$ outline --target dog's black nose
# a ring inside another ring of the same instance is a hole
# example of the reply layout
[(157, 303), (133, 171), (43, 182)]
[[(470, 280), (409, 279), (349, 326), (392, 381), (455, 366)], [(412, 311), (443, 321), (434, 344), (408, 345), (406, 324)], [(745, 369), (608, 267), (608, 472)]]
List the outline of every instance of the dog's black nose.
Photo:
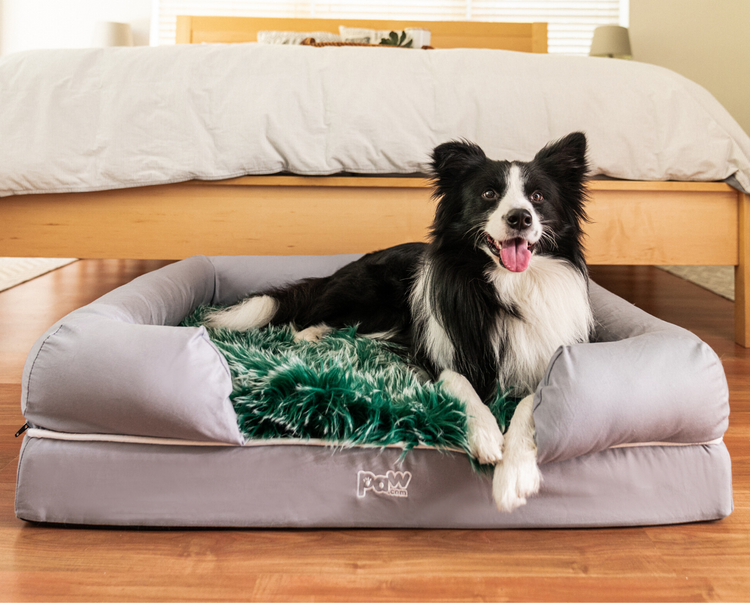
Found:
[(531, 213), (527, 209), (518, 208), (510, 211), (506, 214), (506, 222), (512, 229), (521, 230), (531, 227), (533, 221)]

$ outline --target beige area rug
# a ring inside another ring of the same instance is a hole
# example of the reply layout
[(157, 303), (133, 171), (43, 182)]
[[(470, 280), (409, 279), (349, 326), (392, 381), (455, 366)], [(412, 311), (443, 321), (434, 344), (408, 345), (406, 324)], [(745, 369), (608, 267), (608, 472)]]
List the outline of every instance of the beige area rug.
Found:
[(734, 300), (734, 266), (657, 266), (670, 273), (696, 284), (730, 300)]
[(4, 290), (76, 261), (76, 259), (66, 258), (6, 258), (4, 257), (0, 259), (0, 291)]

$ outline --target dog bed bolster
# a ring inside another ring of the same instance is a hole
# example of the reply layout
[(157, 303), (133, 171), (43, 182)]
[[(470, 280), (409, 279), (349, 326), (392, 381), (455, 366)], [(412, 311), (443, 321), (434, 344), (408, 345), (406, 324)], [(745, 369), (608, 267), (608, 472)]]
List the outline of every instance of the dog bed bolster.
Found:
[[(43, 429), (75, 433), (107, 433), (239, 444), (244, 443), (229, 396), (233, 387), (226, 361), (202, 328), (175, 327), (200, 304), (230, 304), (250, 293), (305, 277), (328, 275), (360, 255), (333, 256), (192, 257), (143, 276), (61, 319), (34, 345), (24, 370), (22, 407), (28, 422)], [(561, 348), (554, 356), (536, 394), (534, 414), (540, 463), (549, 463), (595, 452), (614, 446), (654, 442), (701, 443), (721, 437), (727, 427), (728, 407), (727, 383), (719, 360), (710, 348), (691, 333), (650, 316), (593, 283), (591, 295), (597, 326), (596, 342)]]
[(322, 277), (328, 276), (347, 264), (362, 257), (362, 254), (340, 254), (324, 256), (219, 256), (208, 258), (215, 268), (216, 280), (215, 292), (212, 303), (218, 305), (231, 305), (250, 294), (294, 282), (303, 278)]
[(195, 306), (211, 302), (215, 286), (214, 267), (206, 258), (192, 258), (140, 277), (66, 316), (47, 331), (35, 344), (24, 367), (22, 409), (27, 420), (33, 425), (54, 431), (77, 433), (107, 433), (172, 438), (240, 444), (244, 441), (237, 427), (236, 416), (228, 397), (231, 390), (231, 378), (224, 358), (210, 341), (204, 328), (188, 329), (175, 327)]
[(710, 442), (722, 437), (728, 426), (729, 407), (727, 382), (721, 361), (712, 349), (693, 334), (681, 328), (653, 317), (591, 282), (590, 292), (597, 326), (596, 341), (590, 344), (567, 346), (558, 350), (535, 394), (534, 414), (540, 463), (560, 461), (621, 445), (656, 442), (686, 444)]

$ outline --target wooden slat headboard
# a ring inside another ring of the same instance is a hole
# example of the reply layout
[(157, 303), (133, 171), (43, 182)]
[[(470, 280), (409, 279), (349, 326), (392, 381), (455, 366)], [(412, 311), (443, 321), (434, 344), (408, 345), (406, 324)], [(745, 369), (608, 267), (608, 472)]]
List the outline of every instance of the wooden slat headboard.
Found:
[(177, 44), (253, 42), (257, 41), (257, 31), (295, 31), (304, 32), (325, 31), (337, 33), (340, 25), (351, 27), (363, 27), (381, 30), (401, 30), (407, 27), (422, 27), (431, 31), (431, 44), (436, 48), (486, 48), (539, 53), (547, 53), (547, 23), (516, 23), (449, 21), (356, 20), (346, 19), (224, 17), (177, 16)]

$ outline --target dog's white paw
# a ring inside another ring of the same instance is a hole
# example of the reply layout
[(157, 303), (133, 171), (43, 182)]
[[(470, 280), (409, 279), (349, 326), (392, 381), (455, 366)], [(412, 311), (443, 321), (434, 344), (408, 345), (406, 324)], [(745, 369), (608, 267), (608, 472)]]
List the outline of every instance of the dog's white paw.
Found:
[(494, 464), (502, 460), (503, 436), (495, 418), (487, 406), (483, 403), (470, 383), (464, 376), (451, 370), (444, 370), (441, 374), (439, 380), (443, 388), (464, 403), (467, 419), (467, 436), (470, 454), (482, 464)]
[(542, 478), (537, 462), (537, 449), (534, 437), (535, 429), (533, 415), (533, 394), (523, 399), (516, 409), (505, 437), (504, 460), (495, 467), (493, 479), (493, 495), (497, 508), (501, 511), (510, 512), (527, 503), (527, 498), (539, 492)]
[(483, 464), (495, 464), (501, 461), (503, 457), (503, 436), (495, 418), (486, 406), (473, 408), (470, 412), (467, 408), (467, 419), (469, 450), (471, 455)]
[(505, 460), (495, 466), (493, 481), (493, 497), (499, 511), (510, 512), (526, 504), (527, 498), (538, 493), (541, 485), (541, 473), (536, 462), (536, 455), (534, 451), (525, 451), (519, 458), (507, 451)]
[(297, 342), (302, 341), (313, 342), (317, 342), (323, 339), (323, 338), (334, 330), (332, 328), (324, 324), (319, 324), (294, 333), (294, 341)]

